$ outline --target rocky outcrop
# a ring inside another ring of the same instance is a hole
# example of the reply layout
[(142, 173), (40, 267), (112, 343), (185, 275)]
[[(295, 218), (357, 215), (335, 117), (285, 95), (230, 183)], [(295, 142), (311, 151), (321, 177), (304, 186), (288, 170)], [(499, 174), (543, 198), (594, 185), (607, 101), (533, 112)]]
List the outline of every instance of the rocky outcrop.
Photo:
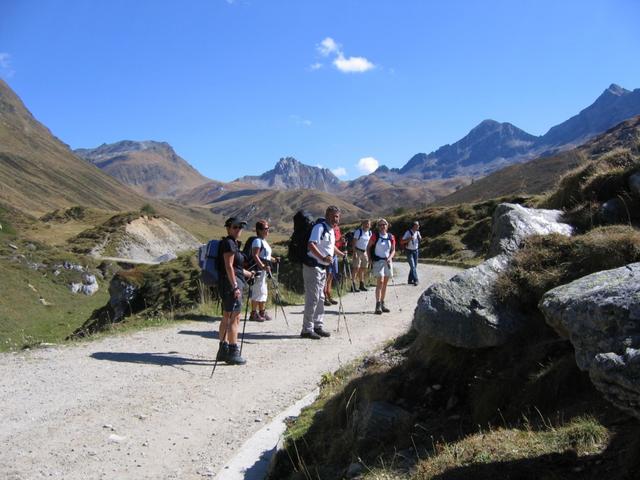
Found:
[(502, 253), (512, 254), (520, 247), (524, 238), (536, 234), (544, 235), (554, 233), (571, 236), (573, 227), (559, 220), (562, 214), (560, 210), (535, 209), (527, 208), (517, 204), (504, 203), (499, 205), (494, 212), (490, 245), (488, 254), (489, 258)]
[(493, 287), (499, 274), (508, 267), (511, 255), (518, 247), (525, 237), (533, 234), (560, 233), (567, 235), (571, 234), (571, 226), (558, 222), (560, 211), (529, 209), (515, 204), (502, 204), (497, 207), (494, 217), (492, 232), (492, 251), (496, 255), (476, 267), (467, 270), (451, 278), (448, 282), (432, 285), (420, 297), (414, 315), (413, 326), (419, 332), (454, 346), (466, 348), (478, 348), (502, 345), (512, 336), (523, 329), (528, 322), (525, 314), (498, 304), (493, 296)]
[(425, 291), (420, 298), (414, 314), (413, 327), (419, 332), (454, 346), (466, 348), (477, 348), (500, 345), (506, 342), (509, 337), (517, 331), (523, 319), (520, 315), (498, 305), (492, 297), (493, 285), (499, 273), (509, 265), (509, 257), (503, 254), (488, 260), (476, 267), (466, 270), (443, 283), (434, 284)]
[(640, 332), (640, 262), (620, 268), (595, 273), (551, 290), (545, 294), (539, 305), (548, 323), (562, 336), (569, 339), (574, 346), (577, 365), (581, 369), (588, 372), (596, 388), (602, 392), (607, 399), (626, 412), (640, 419)]

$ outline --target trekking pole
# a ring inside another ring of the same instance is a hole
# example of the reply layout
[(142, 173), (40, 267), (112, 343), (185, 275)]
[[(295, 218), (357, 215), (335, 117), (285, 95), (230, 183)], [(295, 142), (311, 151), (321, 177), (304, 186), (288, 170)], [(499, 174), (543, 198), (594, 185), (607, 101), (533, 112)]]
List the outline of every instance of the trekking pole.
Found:
[[(279, 266), (280, 262), (279, 260), (276, 264), (276, 272), (274, 282), (275, 280), (276, 284), (279, 284)], [(274, 320), (276, 320), (277, 316), (277, 310), (278, 312), (277, 305), (274, 305)], [(278, 290), (278, 295), (281, 297)], [(287, 327), (288, 325), (288, 320), (287, 322)], [(286, 317), (285, 315), (285, 319), (286, 321)]]
[(352, 274), (351, 265), (349, 261), (348, 255), (349, 254), (345, 255), (345, 273), (346, 275), (348, 271), (348, 275), (351, 281), (352, 292), (354, 293), (358, 291), (355, 281)]
[[(215, 372), (218, 362), (218, 356), (216, 352), (216, 356), (211, 374), (210, 373), (210, 378), (212, 378)], [(228, 328), (225, 328), (225, 333), (222, 339), (219, 339), (221, 344), (223, 344), (226, 338)], [(224, 320), (224, 315), (221, 321), (222, 323)]]
[(255, 279), (251, 278), (248, 283), (249, 285), (249, 290), (247, 295), (247, 299), (245, 311), (245, 314), (241, 339), (240, 350), (239, 355), (241, 355), (242, 351), (245, 333), (246, 326), (248, 315), (249, 310), (249, 306), (252, 290), (254, 284), (254, 280)]
[[(290, 326), (283, 306), (283, 302), (282, 297), (280, 293), (279, 287), (275, 279), (271, 273), (267, 273), (268, 277), (272, 282), (272, 285), (274, 289), (276, 305), (276, 313), (278, 304), (280, 305), (288, 329)], [(275, 314), (274, 317), (275, 320)]]
[(352, 344), (352, 340), (349, 329), (346, 314), (343, 305), (342, 300), (341, 289), (339, 285), (338, 292), (339, 303), (338, 322), (338, 330), (339, 332), (340, 314), (344, 317), (345, 327), (348, 335), (349, 343)]
[(391, 264), (391, 262), (389, 262), (389, 266), (391, 271), (391, 275), (390, 276), (393, 288), (394, 293), (397, 301), (399, 311), (403, 311), (400, 305), (400, 301), (397, 293), (396, 284), (394, 278), (394, 273)]

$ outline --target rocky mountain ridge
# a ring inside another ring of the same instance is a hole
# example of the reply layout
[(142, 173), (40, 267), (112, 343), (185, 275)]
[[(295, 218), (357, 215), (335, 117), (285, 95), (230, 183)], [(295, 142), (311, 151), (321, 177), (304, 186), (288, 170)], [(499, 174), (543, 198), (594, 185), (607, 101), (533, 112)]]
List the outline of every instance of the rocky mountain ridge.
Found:
[(92, 149), (77, 149), (73, 151), (80, 157), (90, 162), (121, 182), (135, 190), (140, 194), (154, 198), (174, 198), (184, 192), (210, 181), (176, 153), (172, 147), (166, 142), (125, 140), (115, 143), (102, 145)]

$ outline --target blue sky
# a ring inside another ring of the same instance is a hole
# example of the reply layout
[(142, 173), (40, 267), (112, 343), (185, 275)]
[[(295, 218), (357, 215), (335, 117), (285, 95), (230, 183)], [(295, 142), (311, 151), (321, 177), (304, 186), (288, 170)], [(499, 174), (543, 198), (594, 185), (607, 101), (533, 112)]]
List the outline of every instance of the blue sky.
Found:
[(510, 122), (536, 136), (588, 106), (612, 82), (631, 90), (640, 87), (640, 3), (635, 0), (408, 1), (396, 0), (173, 0), (63, 0), (0, 0), (0, 75), (17, 92), (34, 115), (73, 148), (92, 147), (125, 139), (168, 141), (180, 155), (208, 177), (224, 181), (269, 170), (282, 156), (293, 156), (304, 163), (331, 168), (347, 179), (362, 175), (358, 162), (371, 169), (376, 163), (401, 168), (414, 153), (432, 151), (444, 144), (455, 142), (485, 118)]

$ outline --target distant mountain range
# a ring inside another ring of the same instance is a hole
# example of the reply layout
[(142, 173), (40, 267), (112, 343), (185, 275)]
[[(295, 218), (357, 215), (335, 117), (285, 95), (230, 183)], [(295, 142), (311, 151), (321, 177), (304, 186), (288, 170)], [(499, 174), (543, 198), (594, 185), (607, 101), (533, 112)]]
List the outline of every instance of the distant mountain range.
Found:
[(379, 168), (375, 174), (388, 180), (399, 175), (427, 179), (443, 179), (462, 175), (474, 177), (481, 177), (506, 166), (543, 156), (548, 156), (577, 146), (631, 117), (640, 114), (640, 88), (630, 91), (612, 83), (598, 98), (594, 103), (566, 121), (553, 127), (544, 135), (537, 137), (529, 134), (509, 123), (499, 123), (493, 120), (485, 120), (470, 131), (468, 135), (451, 145), (446, 145), (429, 154), (420, 153), (411, 158), (408, 163), (399, 169)]
[(96, 148), (88, 149), (77, 149), (73, 151), (80, 157), (92, 163), (123, 183), (143, 195), (155, 198), (174, 198), (182, 193), (210, 181), (177, 154), (167, 142), (145, 141), (134, 141), (126, 140), (111, 144), (104, 144)]

